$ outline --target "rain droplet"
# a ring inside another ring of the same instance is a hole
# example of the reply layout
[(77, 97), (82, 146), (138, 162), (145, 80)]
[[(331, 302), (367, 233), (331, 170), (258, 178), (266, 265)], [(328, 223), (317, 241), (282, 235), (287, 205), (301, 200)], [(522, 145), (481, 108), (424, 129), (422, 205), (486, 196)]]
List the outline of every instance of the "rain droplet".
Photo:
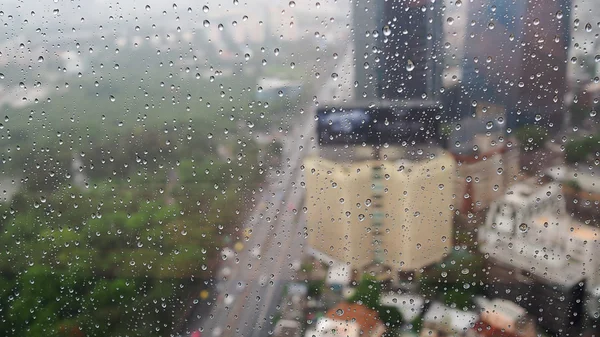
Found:
[(387, 24), (385, 27), (384, 25), (383, 32), (384, 36), (388, 36), (391, 35), (391, 30), (389, 26)]
[(203, 26), (207, 28), (210, 26), (210, 22), (208, 20), (204, 20), (203, 22)]
[(44, 58), (41, 56), (38, 57), (38, 62), (40, 62), (40, 63), (44, 61)]
[(528, 225), (524, 223), (521, 223), (519, 226), (519, 230), (523, 233), (527, 232), (528, 230)]
[(411, 71), (413, 71), (415, 67), (414, 63), (410, 60), (407, 61), (406, 70), (410, 72)]
[(202, 8), (202, 9), (204, 13), (208, 13), (210, 9), (209, 8), (207, 5), (204, 5)]
[(146, 11), (149, 11), (151, 9), (150, 5), (146, 5), (145, 8)]

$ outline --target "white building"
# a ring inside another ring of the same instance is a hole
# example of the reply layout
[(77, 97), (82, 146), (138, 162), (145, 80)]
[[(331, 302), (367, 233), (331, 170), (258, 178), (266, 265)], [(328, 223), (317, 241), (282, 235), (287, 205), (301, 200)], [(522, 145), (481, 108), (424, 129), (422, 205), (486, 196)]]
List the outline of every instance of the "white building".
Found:
[(411, 322), (419, 316), (423, 310), (425, 304), (425, 300), (422, 296), (414, 294), (385, 294), (381, 296), (380, 303), (381, 305), (394, 307), (398, 309), (402, 315), (405, 322)]
[(543, 283), (557, 285), (568, 289), (583, 279), (586, 283), (585, 287), (589, 295), (600, 288), (600, 247), (599, 238), (600, 232), (597, 228), (580, 223), (570, 218), (566, 210), (566, 205), (558, 184), (552, 183), (541, 185), (535, 181), (529, 180), (512, 186), (505, 195), (490, 206), (485, 224), (479, 230), (479, 247), (482, 252), (489, 255), (499, 265), (520, 270), (526, 275), (530, 275)]
[(441, 335), (460, 336), (464, 336), (475, 323), (479, 321), (479, 317), (476, 313), (469, 311), (464, 311), (448, 307), (438, 302), (433, 302), (423, 318), (423, 327), (420, 336), (435, 337)]

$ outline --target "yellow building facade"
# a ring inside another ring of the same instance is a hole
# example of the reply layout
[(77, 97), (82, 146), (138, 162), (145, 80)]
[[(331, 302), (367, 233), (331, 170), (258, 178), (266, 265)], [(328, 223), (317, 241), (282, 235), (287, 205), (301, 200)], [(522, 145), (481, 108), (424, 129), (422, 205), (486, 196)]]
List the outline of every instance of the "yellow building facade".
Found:
[(342, 153), (309, 157), (305, 160), (307, 221), (309, 230), (309, 243), (312, 248), (340, 262), (349, 263), (353, 269), (362, 270), (377, 263), (397, 271), (414, 271), (441, 260), (452, 244), (453, 212), (452, 214), (454, 176), (455, 170), (453, 157), (440, 151), (417, 155), (411, 154), (400, 148), (381, 149), (377, 160), (369, 148), (358, 148)]

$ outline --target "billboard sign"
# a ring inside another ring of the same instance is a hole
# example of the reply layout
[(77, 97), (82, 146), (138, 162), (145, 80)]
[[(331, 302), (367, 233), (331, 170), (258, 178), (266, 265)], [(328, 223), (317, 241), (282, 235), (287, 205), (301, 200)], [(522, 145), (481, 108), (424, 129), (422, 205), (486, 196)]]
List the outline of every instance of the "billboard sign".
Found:
[(440, 113), (437, 107), (426, 106), (406, 108), (402, 107), (370, 107), (350, 106), (348, 107), (336, 107), (322, 108), (317, 110), (318, 123), (317, 128), (318, 137), (320, 145), (335, 144), (364, 144), (377, 145), (386, 143), (390, 144), (408, 142), (422, 143), (437, 137), (437, 130), (438, 124), (435, 116)]

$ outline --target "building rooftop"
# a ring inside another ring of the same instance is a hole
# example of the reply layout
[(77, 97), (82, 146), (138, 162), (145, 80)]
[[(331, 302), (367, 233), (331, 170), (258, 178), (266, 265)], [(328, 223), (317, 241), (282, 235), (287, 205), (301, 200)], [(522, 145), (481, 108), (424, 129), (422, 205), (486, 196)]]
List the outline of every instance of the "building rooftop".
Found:
[(423, 309), (425, 301), (423, 297), (418, 295), (408, 294), (397, 295), (395, 294), (386, 294), (381, 297), (380, 304), (388, 306), (392, 306), (397, 308), (401, 313), (404, 320), (409, 322), (414, 320), (421, 312)]
[(560, 194), (560, 187), (556, 184), (551, 184), (539, 185), (534, 178), (521, 183), (515, 184), (509, 187), (504, 198), (505, 201), (516, 205), (523, 206), (538, 202), (542, 200), (546, 200), (550, 197), (556, 198), (556, 196)]
[(382, 324), (378, 316), (377, 312), (359, 304), (346, 302), (342, 302), (333, 307), (326, 312), (323, 319), (331, 321), (341, 321), (347, 323), (356, 323), (363, 334), (370, 335), (379, 328)]
[(497, 261), (507, 265), (516, 267), (522, 270), (531, 272), (532, 275), (547, 282), (567, 287), (571, 287), (583, 279), (580, 262), (570, 261), (568, 255), (562, 250), (555, 247), (546, 247), (542, 244), (537, 244), (530, 242), (514, 240), (510, 242), (506, 241), (494, 242), (485, 246), (493, 246), (482, 249)]
[[(419, 146), (411, 146), (391, 145), (387, 147), (381, 147), (379, 151), (379, 158), (382, 160), (392, 161), (397, 161), (399, 166), (430, 159), (432, 155), (436, 156), (444, 151), (443, 149), (435, 146), (426, 146), (424, 143)], [(375, 160), (377, 149), (373, 146), (349, 145), (339, 145), (335, 146), (324, 146), (319, 149), (319, 157), (324, 159), (342, 163), (354, 163), (358, 161)]]
[(468, 311), (464, 311), (448, 307), (438, 302), (433, 302), (424, 316), (424, 324), (430, 329), (436, 329), (444, 331), (448, 331), (449, 330), (455, 334), (460, 334), (465, 332), (475, 324), (479, 319), (479, 317), (476, 313)]
[(287, 320), (283, 319), (278, 321), (274, 330), (274, 337), (296, 337), (300, 336), (301, 327), (298, 321), (292, 320)]
[(350, 273), (351, 275), (351, 267), (344, 263), (337, 263), (329, 268), (326, 281), (327, 285), (349, 285), (351, 278)]
[(477, 118), (468, 117), (462, 119), (456, 123), (451, 123), (447, 126), (452, 129), (449, 138), (449, 150), (456, 154), (463, 155), (472, 155), (476, 153), (484, 153), (495, 149), (505, 148), (505, 143), (496, 142), (496, 146), (492, 146), (492, 141), (497, 140), (499, 136), (504, 134), (505, 128), (505, 124), (500, 122), (500, 115), (495, 117)]

